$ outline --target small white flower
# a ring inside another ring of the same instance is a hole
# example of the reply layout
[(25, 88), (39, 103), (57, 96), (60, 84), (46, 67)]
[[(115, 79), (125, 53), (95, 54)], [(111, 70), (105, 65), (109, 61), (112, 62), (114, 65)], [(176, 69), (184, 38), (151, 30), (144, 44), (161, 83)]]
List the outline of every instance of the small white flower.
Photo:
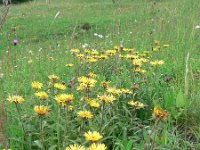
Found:
[(87, 48), (88, 46), (88, 44), (86, 43), (82, 45), (83, 48)]
[(98, 35), (99, 38), (103, 38), (103, 35)]
[(98, 34), (96, 33), (94, 33), (94, 36), (98, 36)]
[(198, 24), (197, 26), (196, 24), (195, 29), (200, 29), (200, 26)]

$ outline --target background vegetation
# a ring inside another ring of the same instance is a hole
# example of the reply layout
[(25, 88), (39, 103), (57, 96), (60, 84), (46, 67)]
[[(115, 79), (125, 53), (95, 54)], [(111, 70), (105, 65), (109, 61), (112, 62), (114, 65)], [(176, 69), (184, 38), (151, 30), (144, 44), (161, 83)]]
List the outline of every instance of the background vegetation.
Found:
[[(152, 115), (153, 107), (158, 106), (168, 111), (170, 115), (167, 120), (162, 121), (159, 125), (154, 149), (200, 149), (200, 135), (199, 126), (200, 120), (199, 116), (200, 110), (200, 94), (199, 90), (200, 82), (199, 78), (200, 74), (200, 50), (199, 52), (200, 42), (199, 15), (200, 4), (198, 0), (153, 0), (149, 1), (143, 0), (118, 0), (113, 4), (112, 0), (105, 0), (101, 1), (95, 0), (63, 0), (46, 2), (41, 0), (36, 0), (18, 5), (12, 5), (7, 20), (0, 33), (1, 40), (0, 49), (0, 71), (1, 75), (0, 82), (0, 94), (3, 109), (1, 113), (1, 122), (3, 119), (4, 129), (0, 131), (2, 139), (6, 141), (10, 149), (27, 149), (27, 143), (23, 143), (22, 139), (23, 132), (21, 128), (21, 122), (25, 123), (25, 129), (28, 133), (28, 143), (32, 145), (32, 149), (42, 149), (37, 123), (38, 119), (32, 110), (36, 99), (31, 88), (31, 81), (40, 81), (46, 84), (48, 75), (55, 74), (61, 77), (61, 81), (66, 83), (73, 78), (78, 65), (76, 58), (72, 57), (69, 49), (74, 48), (83, 49), (83, 45), (88, 45), (88, 49), (94, 49), (102, 51), (121, 45), (128, 48), (134, 48), (141, 52), (146, 50), (151, 52), (156, 40), (160, 41), (160, 45), (169, 44), (168, 48), (161, 48), (160, 52), (153, 53), (150, 59), (155, 60), (164, 60), (165, 64), (156, 71), (158, 78), (154, 79), (155, 71), (150, 67), (145, 68), (148, 70), (144, 78), (134, 80), (129, 76), (131, 71), (126, 62), (121, 63), (122, 74), (116, 74), (112, 70), (115, 64), (112, 60), (106, 64), (104, 73), (99, 68), (102, 64), (92, 66), (88, 70), (88, 66), (84, 67), (80, 70), (80, 75), (86, 75), (90, 71), (94, 71), (98, 77), (98, 84), (105, 79), (111, 81), (112, 85), (121, 88), (129, 88), (133, 85), (139, 83), (147, 78), (147, 83), (140, 85), (136, 98), (148, 106), (147, 108), (133, 114), (131, 109), (127, 109), (126, 116), (120, 115), (123, 108), (115, 104), (116, 108), (112, 119), (105, 124), (105, 129), (100, 130), (104, 133), (103, 143), (110, 149), (144, 149), (145, 143), (150, 143), (149, 131), (153, 129), (154, 121)], [(71, 119), (71, 125), (68, 130), (73, 131), (65, 134), (72, 139), (65, 142), (61, 149), (73, 143), (85, 144), (81, 132), (75, 130), (80, 127), (78, 121)], [(20, 116), (16, 114), (16, 107), (6, 101), (7, 96), (15, 94), (21, 95), (25, 98), (26, 102), (20, 105), (21, 112)], [(57, 140), (55, 135), (46, 135), (46, 149), (58, 149)], [(46, 133), (55, 127), (54, 120), (56, 116), (52, 114), (46, 118), (48, 127), (43, 127)], [(82, 96), (74, 89), (75, 98), (77, 102)], [(76, 64), (74, 68), (67, 69), (65, 65), (68, 63)], [(18, 39), (18, 43), (15, 47), (12, 43), (14, 39)], [(103, 36), (103, 38), (94, 36), (94, 32)], [(99, 126), (98, 121), (90, 128), (95, 129), (95, 126)], [(75, 118), (75, 114), (71, 116)]]

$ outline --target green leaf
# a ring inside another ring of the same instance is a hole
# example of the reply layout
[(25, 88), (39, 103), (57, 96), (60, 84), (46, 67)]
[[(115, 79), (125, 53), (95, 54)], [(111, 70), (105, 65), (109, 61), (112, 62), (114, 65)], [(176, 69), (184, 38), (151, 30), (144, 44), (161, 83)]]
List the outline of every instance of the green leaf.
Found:
[(176, 98), (176, 107), (181, 108), (179, 107), (184, 107), (186, 105), (186, 101), (182, 91), (180, 90)]

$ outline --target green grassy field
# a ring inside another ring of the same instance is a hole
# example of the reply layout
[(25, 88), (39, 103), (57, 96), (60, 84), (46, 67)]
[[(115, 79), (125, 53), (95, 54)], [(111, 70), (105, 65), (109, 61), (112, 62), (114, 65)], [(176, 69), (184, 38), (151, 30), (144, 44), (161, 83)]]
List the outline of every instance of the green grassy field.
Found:
[[(86, 150), (104, 150), (104, 148), (90, 147), (92, 143), (104, 143), (108, 150), (131, 150), (135, 149), (154, 150), (187, 150), (200, 149), (200, 130), (199, 126), (200, 120), (199, 116), (200, 110), (200, 94), (199, 90), (200, 84), (200, 27), (199, 15), (200, 5), (199, 0), (118, 0), (113, 4), (112, 0), (51, 0), (49, 4), (41, 0), (28, 2), (11, 6), (7, 19), (0, 33), (1, 42), (0, 47), (0, 96), (1, 100), (0, 119), (0, 149), (25, 150), (35, 150), (39, 149), (46, 150), (64, 150), (68, 145), (78, 144), (88, 148)], [(85, 140), (84, 133), (90, 130), (99, 132), (103, 137), (97, 141)], [(57, 83), (65, 84), (66, 90), (59, 90), (54, 86), (55, 81), (48, 80), (48, 76), (53, 74), (59, 76)], [(62, 93), (73, 95), (73, 100), (57, 103), (55, 97)], [(44, 105), (48, 107), (48, 114), (40, 115), (33, 109), (36, 105)], [(24, 103), (9, 102), (7, 98), (14, 95), (24, 96)], [(78, 115), (81, 110), (89, 110), (94, 115), (89, 119)], [(43, 100), (33, 94), (40, 91), (45, 91), (48, 95), (47, 100)], [(35, 81), (43, 83), (42, 89), (34, 90), (30, 84)], [(107, 96), (113, 95), (114, 102), (102, 100), (102, 95)], [(145, 106), (131, 105), (130, 101), (140, 101)], [(100, 105), (97, 109), (91, 106), (91, 99)], [(151, 63), (159, 60), (165, 63), (156, 66)], [(102, 81), (109, 81), (109, 87), (102, 87)], [(71, 49), (79, 49), (80, 53), (72, 53)], [(15, 38), (19, 41), (16, 46), (12, 43)], [(73, 64), (73, 67), (66, 67), (66, 64)], [(101, 55), (108, 58), (102, 61)], [(80, 79), (81, 76), (89, 77), (86, 79)], [(123, 88), (128, 90), (129, 94), (123, 91)], [(96, 77), (89, 75), (92, 71)], [(109, 88), (114, 88), (114, 91), (109, 91)], [(85, 55), (82, 59), (80, 54)], [(110, 55), (108, 50), (112, 50)], [(141, 72), (143, 68), (146, 72)]]

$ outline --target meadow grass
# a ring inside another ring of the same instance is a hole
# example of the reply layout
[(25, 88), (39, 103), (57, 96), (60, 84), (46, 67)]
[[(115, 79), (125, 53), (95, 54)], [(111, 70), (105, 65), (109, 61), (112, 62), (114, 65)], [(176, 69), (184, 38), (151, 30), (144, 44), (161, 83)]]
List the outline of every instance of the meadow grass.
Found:
[[(0, 113), (1, 118), (5, 118), (3, 111), (5, 108), (6, 118), (3, 124), (5, 129), (1, 133), (0, 139), (6, 138), (6, 142), (2, 143), (2, 148), (8, 147), (12, 149), (64, 149), (69, 145), (74, 143), (89, 146), (90, 142), (85, 141), (83, 134), (88, 130), (101, 132), (103, 138), (99, 141), (105, 144), (108, 149), (121, 150), (144, 149), (200, 149), (199, 115), (200, 83), (199, 77), (200, 73), (199, 29), (194, 28), (199, 24), (199, 13), (200, 5), (198, 0), (154, 0), (150, 1), (144, 0), (119, 0), (114, 4), (109, 0), (100, 1), (96, 0), (68, 0), (52, 1), (48, 4), (41, 0), (33, 1), (11, 6), (9, 14), (6, 22), (1, 30), (0, 59), (0, 73), (4, 75), (0, 80), (0, 96), (5, 105)], [(109, 49), (121, 45), (125, 48), (135, 48), (139, 54), (145, 51), (150, 51), (149, 61), (163, 60), (164, 64), (156, 69), (150, 65), (144, 65), (145, 75), (138, 75), (133, 72), (131, 61), (124, 59), (119, 59), (119, 53), (107, 60), (91, 64), (81, 61), (70, 53), (71, 48), (77, 48), (83, 51), (87, 42), (89, 50), (94, 49), (102, 53)], [(81, 99), (90, 95), (93, 99), (105, 92), (99, 85), (103, 80), (110, 81), (111, 87), (131, 89), (136, 85), (140, 87), (131, 95), (119, 96), (111, 106), (102, 104), (99, 110), (89, 108)], [(74, 95), (73, 105), (75, 110), (64, 109), (56, 104), (54, 98), (56, 94), (52, 88), (48, 88), (48, 77), (51, 73), (57, 75), (61, 78), (59, 82), (65, 82), (65, 86), (73, 86), (64, 92)], [(81, 76), (86, 76), (90, 72), (97, 74), (95, 89), (90, 93), (75, 90), (79, 84), (77, 78)], [(39, 101), (34, 95), (34, 91), (31, 87), (32, 81), (41, 81), (44, 85), (44, 90), (49, 94), (49, 99), (46, 103)], [(157, 124), (156, 119), (151, 116), (155, 106), (162, 108), (170, 114), (167, 118)], [(34, 106), (40, 104), (47, 105), (51, 108), (49, 114), (45, 117), (38, 117), (33, 110)], [(18, 109), (6, 100), (9, 95), (20, 95), (25, 98), (25, 102), (19, 105)], [(93, 112), (94, 118), (84, 121), (77, 117), (77, 112), (84, 109), (88, 109)], [(137, 100), (145, 104), (144, 109), (130, 108), (127, 102), (131, 100)], [(151, 52), (156, 45), (155, 39), (159, 41), (161, 48), (158, 52)], [(17, 39), (19, 42), (15, 47), (12, 43), (13, 39)], [(96, 37), (93, 33), (102, 34), (103, 38)], [(90, 30), (83, 30), (84, 25), (89, 26)], [(69, 63), (75, 64), (70, 68), (65, 67)], [(169, 44), (168, 48), (163, 48), (163, 44)]]

